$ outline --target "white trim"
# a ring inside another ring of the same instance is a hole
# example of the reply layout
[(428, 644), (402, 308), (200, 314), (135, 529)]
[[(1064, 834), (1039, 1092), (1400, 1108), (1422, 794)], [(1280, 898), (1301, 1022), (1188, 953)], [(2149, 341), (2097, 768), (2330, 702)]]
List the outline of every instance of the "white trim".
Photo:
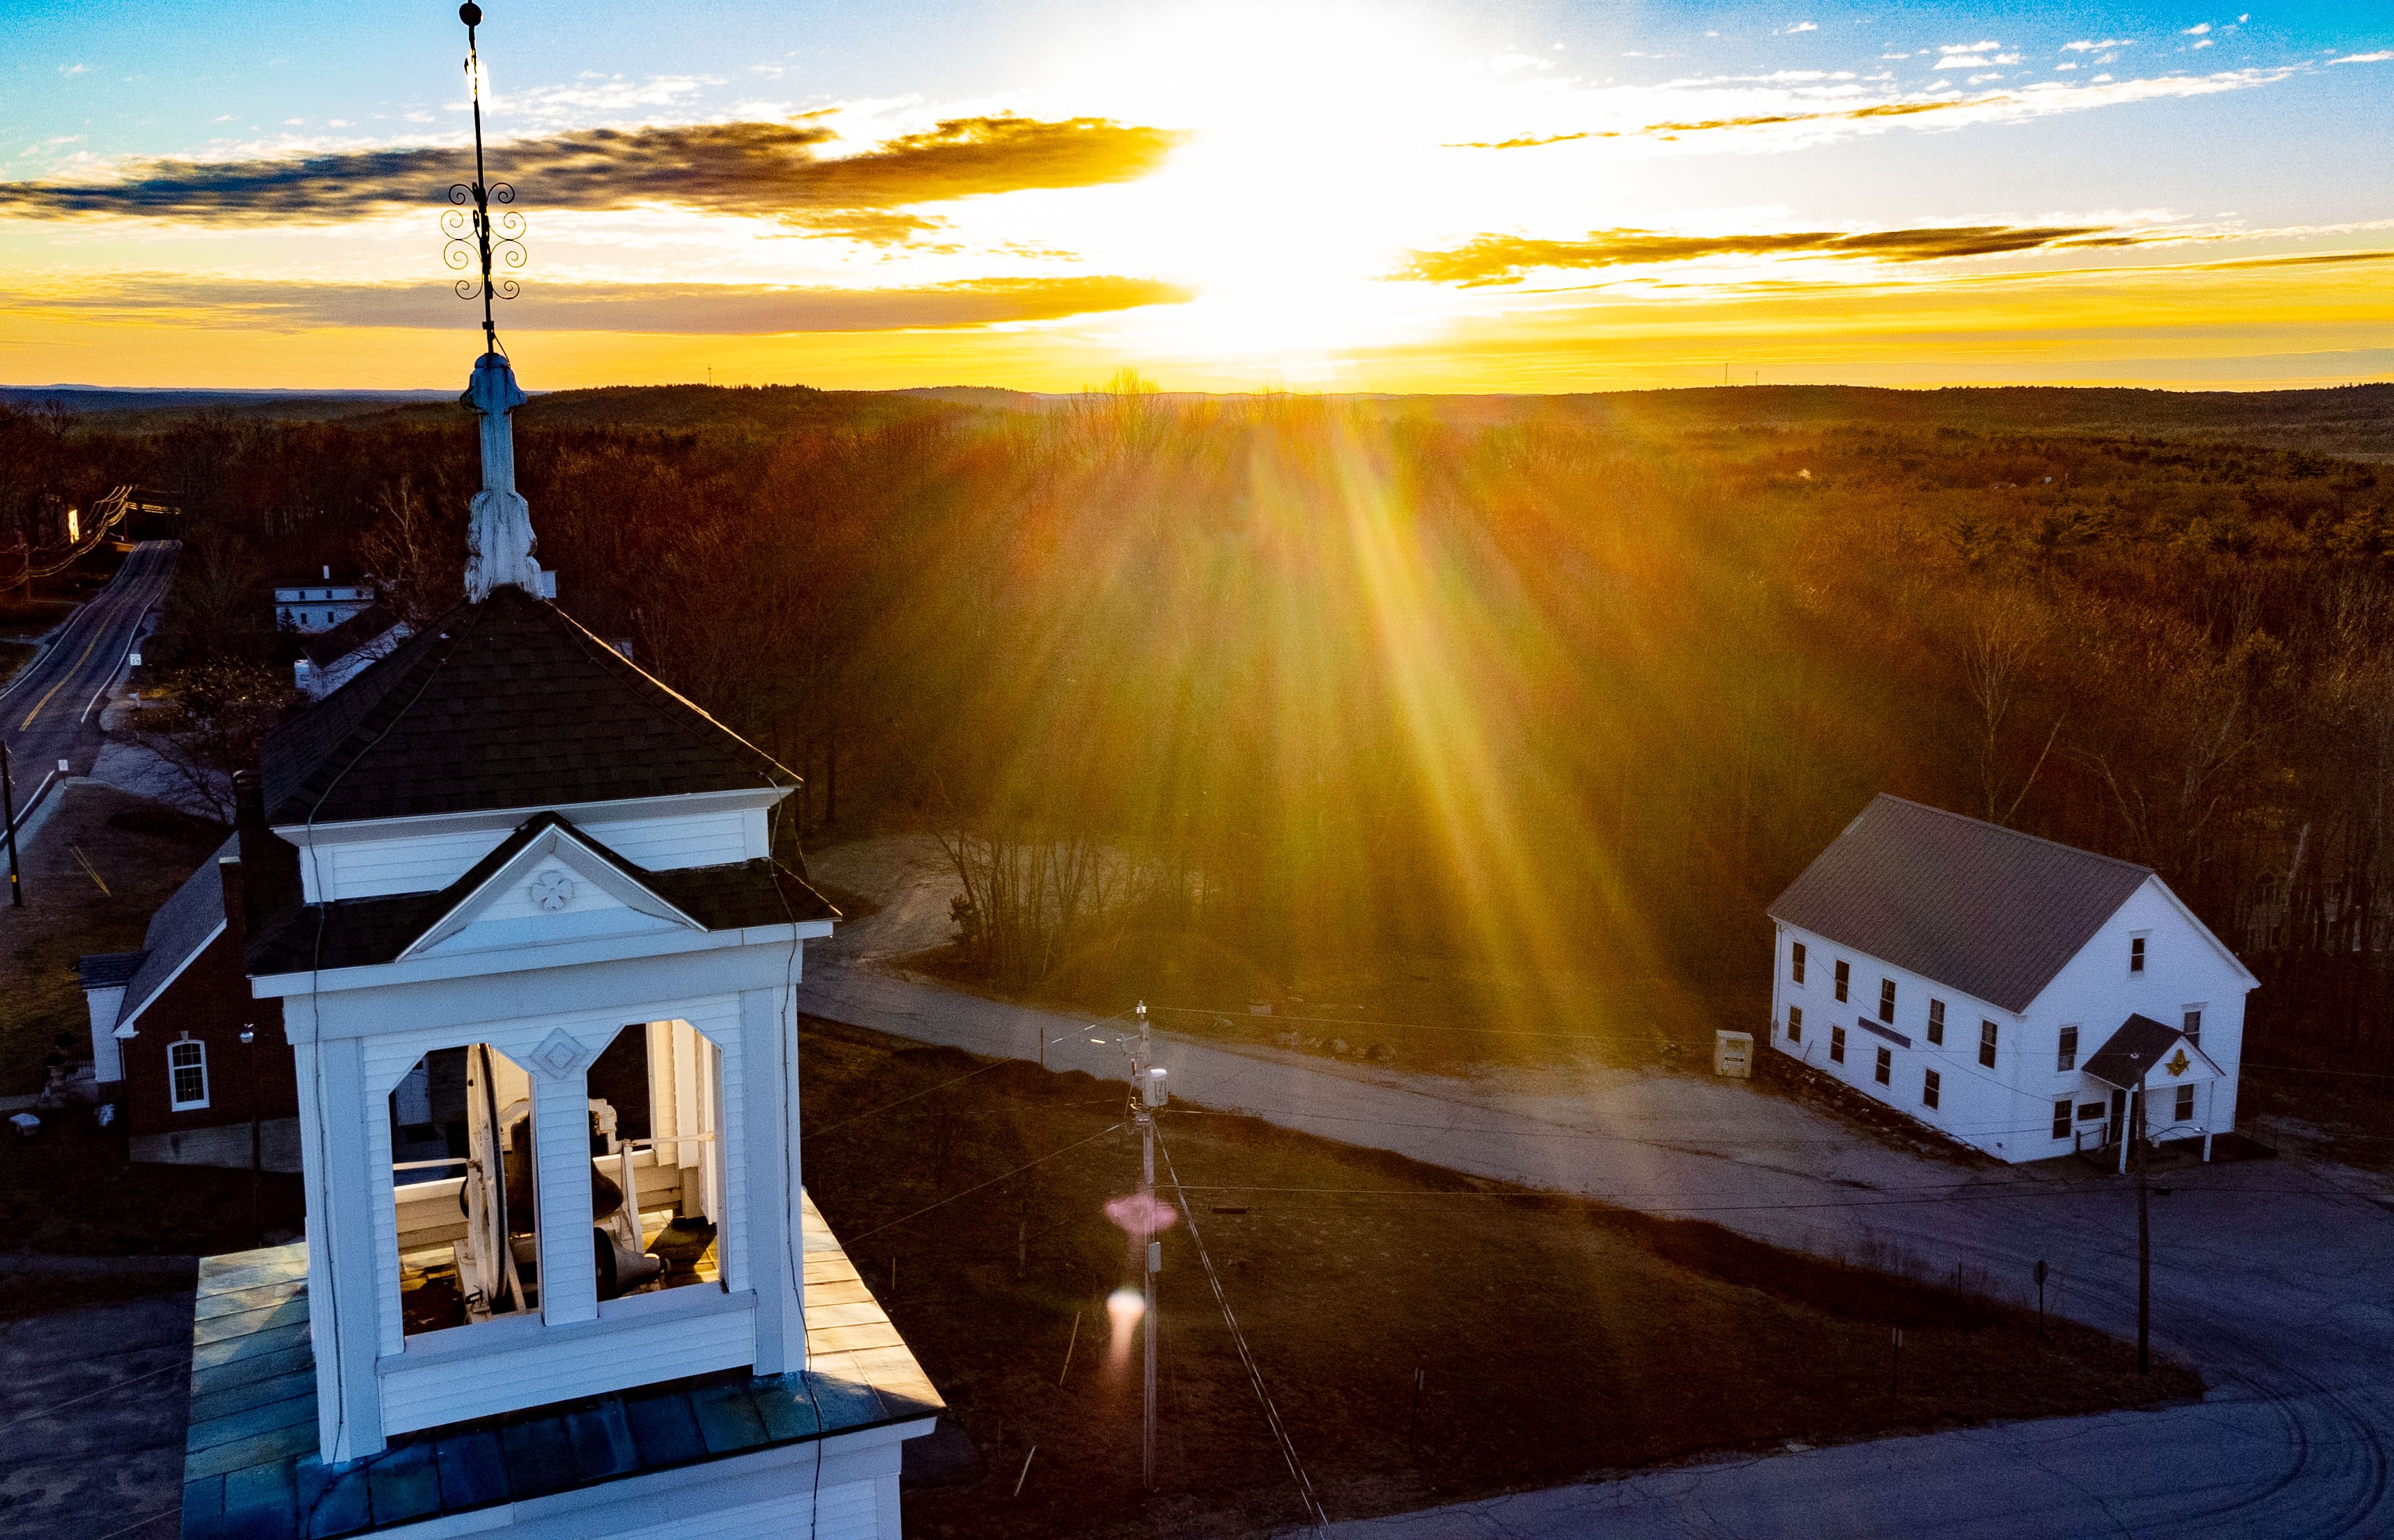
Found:
[[(169, 1110), (175, 1113), (205, 1110), (211, 1105), (211, 1087), (205, 1042), (186, 1034), (168, 1045), (167, 1059)], [(200, 1078), (200, 1094), (196, 1100), (181, 1099), (178, 1077), (180, 1070), (187, 1067), (197, 1069)], [(198, 1059), (196, 1064), (186, 1066), (177, 1065), (176, 1051), (186, 1046), (197, 1050)]]
[(464, 931), (508, 888), (523, 878), (529, 869), (554, 855), (625, 907), (695, 931), (705, 932), (704, 924), (623, 871), (593, 841), (577, 833), (567, 824), (554, 824), (535, 835), (398, 954), (395, 962), (417, 959)]
[(274, 833), (304, 850), (311, 845), (379, 842), (402, 833), (412, 835), (499, 831), (510, 832), (539, 814), (555, 812), (578, 827), (637, 819), (675, 816), (697, 809), (753, 810), (771, 807), (796, 789), (762, 785), (756, 787), (585, 803), (527, 805), (518, 807), (349, 820), (335, 823), (271, 825)]
[(484, 977), (531, 971), (559, 970), (593, 963), (648, 959), (682, 954), (770, 945), (785, 946), (794, 940), (827, 938), (833, 933), (833, 921), (826, 920), (723, 931), (653, 933), (625, 937), (600, 937), (532, 949), (451, 954), (316, 972), (304, 971), (251, 977), (253, 998), (289, 998), (320, 993), (375, 988), (388, 985)]
[(126, 1030), (136, 1026), (138, 1017), (168, 989), (190, 965), (223, 934), (227, 927), (227, 921), (220, 918), (206, 936), (178, 963), (163, 982), (129, 1011), (120, 1011), (115, 1031), (121, 1038), (138, 1034)]

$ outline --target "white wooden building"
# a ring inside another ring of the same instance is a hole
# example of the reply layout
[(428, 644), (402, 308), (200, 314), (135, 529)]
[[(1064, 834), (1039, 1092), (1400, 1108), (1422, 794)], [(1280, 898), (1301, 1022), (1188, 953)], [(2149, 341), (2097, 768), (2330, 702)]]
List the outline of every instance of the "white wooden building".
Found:
[(279, 1001), (296, 1071), (308, 1238), (299, 1246), (209, 1260), (201, 1272), (184, 1534), (812, 1535), (896, 1540), (901, 1441), (930, 1431), (940, 1400), (802, 1192), (796, 1005), (805, 940), (829, 935), (836, 913), (803, 881), (788, 819), (796, 777), (537, 596), (529, 518), (503, 453), (514, 388), (505, 359), (486, 354), (469, 398), (489, 414), (469, 597), (277, 730), (243, 786), (242, 865), (251, 989)]
[(2132, 1104), (2140, 1102), (2148, 1140), (2200, 1139), (2207, 1159), (2212, 1137), (2233, 1129), (2245, 998), (2258, 981), (2151, 869), (1890, 796), (1879, 795), (1768, 909), (1777, 928), (1770, 1041), (1776, 1049), (1946, 1134), (2009, 1163), (2110, 1145), (2124, 1158)]
[(371, 608), (380, 596), (377, 587), (370, 579), (335, 578), (330, 566), (322, 568), (321, 580), (301, 579), (275, 585), (273, 590), (277, 626), (281, 630), (309, 635), (328, 632)]

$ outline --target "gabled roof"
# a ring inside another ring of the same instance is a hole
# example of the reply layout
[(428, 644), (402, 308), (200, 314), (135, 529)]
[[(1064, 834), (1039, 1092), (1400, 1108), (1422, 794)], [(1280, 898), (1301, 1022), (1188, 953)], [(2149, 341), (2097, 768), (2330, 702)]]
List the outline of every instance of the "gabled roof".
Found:
[(1773, 920), (1816, 933), (2010, 1011), (2022, 1012), (2132, 894), (2154, 875), (2151, 869), (1881, 793), (1768, 909)]
[(134, 952), (86, 954), (78, 959), (78, 984), (85, 990), (108, 987), (122, 987), (129, 984), (138, 972), (145, 953)]
[(378, 639), (401, 623), (404, 618), (398, 607), (387, 602), (378, 602), (327, 631), (304, 638), (300, 648), (313, 668), (323, 669)]
[(549, 605), (509, 585), (480, 603), (460, 605), (270, 736), (260, 752), (262, 787), (270, 824), (325, 823), (503, 808), (535, 807), (757, 787), (796, 787), (799, 778)]
[[(2182, 1030), (2141, 1014), (2130, 1014), (2116, 1032), (2081, 1066), (2086, 1075), (2121, 1089), (2133, 1088), (2169, 1054), (2173, 1045), (2185, 1039)], [(2216, 1077), (2223, 1073), (2194, 1042), (2186, 1041), (2186, 1051)]]
[(128, 1025), (225, 927), (226, 916), (219, 860), (238, 855), (238, 836), (233, 836), (208, 856), (152, 917), (145, 934), (139, 968), (127, 982), (115, 1024)]
[(254, 977), (375, 965), (398, 960), (469, 903), (488, 882), (551, 829), (562, 832), (676, 913), (711, 932), (839, 919), (838, 911), (789, 869), (764, 858), (719, 866), (651, 871), (637, 867), (553, 811), (528, 820), (467, 873), (440, 892), (339, 901), (290, 908), (262, 926), (247, 946), (247, 970)]

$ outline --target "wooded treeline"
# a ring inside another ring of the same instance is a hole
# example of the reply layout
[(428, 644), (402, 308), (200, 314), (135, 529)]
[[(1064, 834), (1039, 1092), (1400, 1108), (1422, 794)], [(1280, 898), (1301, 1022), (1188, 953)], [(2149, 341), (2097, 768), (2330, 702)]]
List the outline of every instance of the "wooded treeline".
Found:
[[(1761, 979), (1768, 962), (1766, 903), (1875, 790), (1900, 793), (2151, 865), (2256, 969), (2256, 1052), (2322, 1058), (2384, 1043), (2394, 997), (2394, 499), (2373, 466), (2279, 451), (1902, 426), (1651, 433), (1564, 421), (1484, 424), (1437, 409), (1282, 398), (1177, 404), (1127, 388), (1036, 414), (931, 403), (686, 430), (520, 426), (519, 476), (565, 609), (807, 776), (810, 829), (921, 825), (985, 842), (1079, 885), (1005, 972), (1030, 978), (1073, 949), (1170, 932), (1270, 977), (1322, 957), (1408, 950), (1528, 970), (1575, 967)], [(186, 659), (273, 655), (266, 582), (361, 558), (429, 605), (454, 594), (475, 448), (464, 411), (451, 423), (249, 424), (204, 418), (150, 434), (75, 433), (57, 474), (179, 490), (189, 544), (164, 643)]]

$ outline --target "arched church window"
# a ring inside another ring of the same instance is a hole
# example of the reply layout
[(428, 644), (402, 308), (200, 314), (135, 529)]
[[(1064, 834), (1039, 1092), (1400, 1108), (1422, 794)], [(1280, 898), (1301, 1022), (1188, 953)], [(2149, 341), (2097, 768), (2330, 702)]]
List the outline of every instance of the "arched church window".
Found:
[(411, 1336), (539, 1310), (540, 1234), (531, 1080), (523, 1069), (485, 1043), (428, 1052), (401, 1078), (389, 1096), (390, 1144), (403, 1331)]

